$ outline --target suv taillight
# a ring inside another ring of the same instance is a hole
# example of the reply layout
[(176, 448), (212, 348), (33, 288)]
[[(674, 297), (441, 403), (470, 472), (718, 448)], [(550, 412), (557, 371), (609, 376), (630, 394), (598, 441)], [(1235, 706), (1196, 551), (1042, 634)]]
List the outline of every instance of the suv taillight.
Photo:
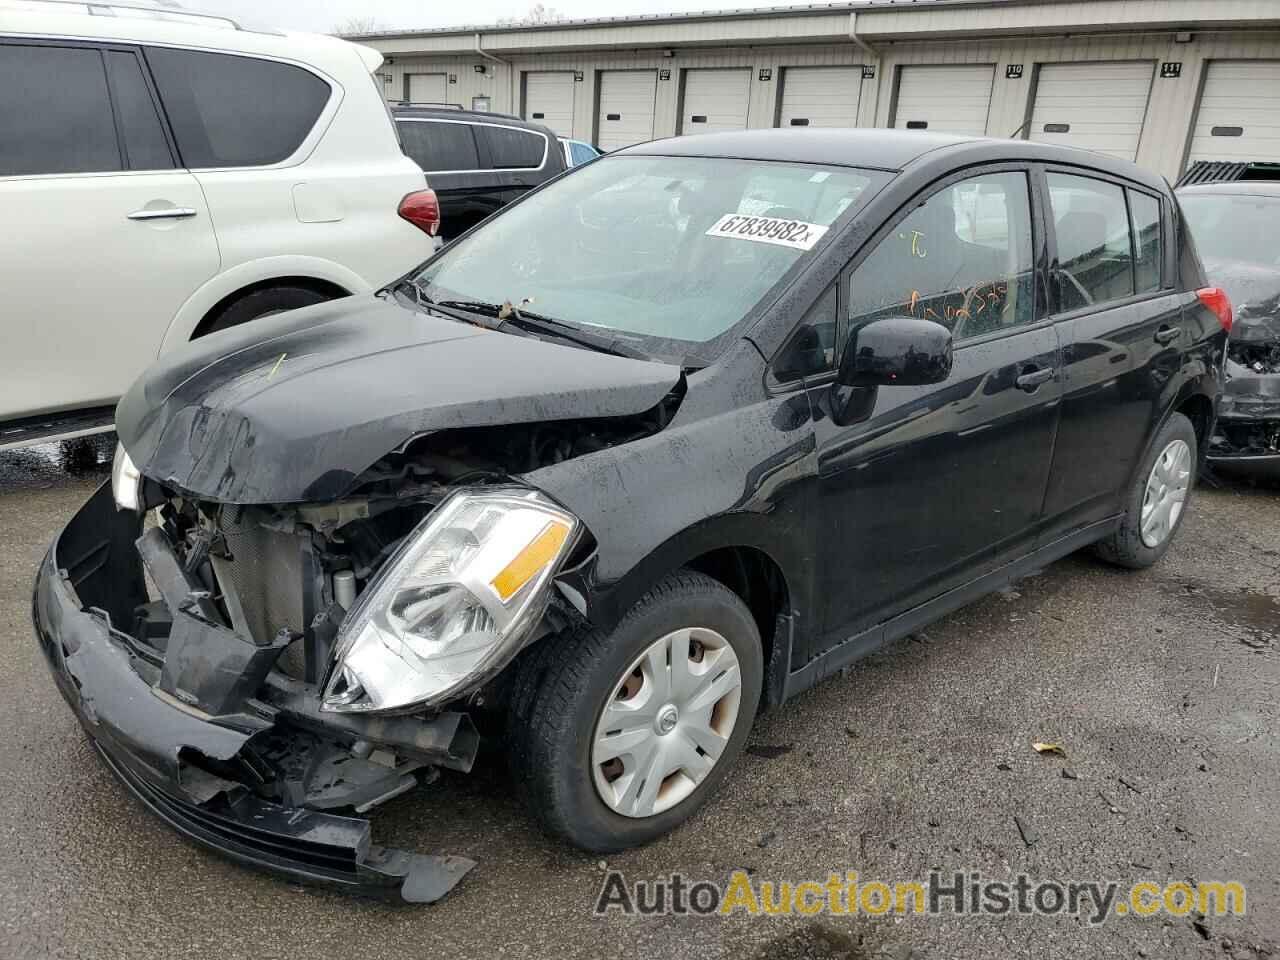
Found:
[(1223, 289), (1215, 287), (1197, 289), (1197, 296), (1202, 304), (1213, 312), (1217, 317), (1224, 331), (1230, 333), (1233, 323), (1233, 314), (1232, 305), (1227, 294)]
[(398, 210), (399, 216), (418, 227), (429, 235), (436, 236), (439, 231), (441, 219), (438, 198), (433, 190), (427, 189), (408, 194), (401, 201)]

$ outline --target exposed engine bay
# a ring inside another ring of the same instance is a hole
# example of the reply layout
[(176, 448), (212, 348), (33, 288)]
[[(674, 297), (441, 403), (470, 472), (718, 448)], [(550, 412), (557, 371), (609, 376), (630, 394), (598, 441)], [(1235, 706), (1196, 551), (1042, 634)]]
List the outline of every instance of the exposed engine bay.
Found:
[[(437, 776), (440, 768), (469, 772), (478, 750), (480, 702), (502, 706), (503, 669), (524, 645), (582, 615), (551, 586), (550, 573), (572, 553), (589, 554), (594, 545), (574, 518), (517, 479), (524, 473), (656, 433), (668, 424), (684, 391), (676, 391), (644, 414), (440, 431), (414, 437), (355, 477), (349, 496), (323, 503), (235, 504), (197, 497), (141, 476), (120, 447), (111, 484), (100, 489), (62, 533), (37, 582), (38, 623), (61, 624), (43, 642), (60, 687), (121, 779), (179, 830), (242, 859), (312, 879), (389, 891), (416, 903), (443, 897), (474, 864), (465, 858), (423, 855), (373, 846), (362, 813)], [(484, 602), (504, 616), (490, 617), (481, 603), (461, 616), (463, 655), (504, 643), (500, 656), (474, 657), (445, 678), (434, 701), (398, 681), (409, 665), (429, 662), (434, 625), (458, 620), (458, 596), (477, 590), (475, 577), (416, 591), (414, 575), (433, 573), (445, 549), (484, 559), (488, 537), (512, 516), (543, 526), (530, 543), (499, 541), (496, 549), (517, 549), (516, 558), (478, 582), (497, 591)], [(366, 593), (380, 614), (365, 624), (370, 653), (356, 666), (342, 659), (339, 642)], [(391, 662), (392, 687), (375, 689), (360, 671), (371, 657)], [(396, 650), (416, 643), (419, 659), (396, 660)], [(434, 536), (445, 541), (434, 555), (420, 546)], [(448, 539), (459, 531), (476, 533), (470, 543)], [(453, 510), (455, 526), (436, 531)], [(388, 640), (388, 622), (404, 631)]]

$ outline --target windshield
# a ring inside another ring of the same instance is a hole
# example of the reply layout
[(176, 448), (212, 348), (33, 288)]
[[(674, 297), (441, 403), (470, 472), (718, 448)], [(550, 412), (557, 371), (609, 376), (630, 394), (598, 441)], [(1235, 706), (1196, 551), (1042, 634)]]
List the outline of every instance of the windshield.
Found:
[(1280, 219), (1280, 198), (1243, 195), (1179, 195), (1180, 205), (1188, 222), (1196, 248), (1202, 257), (1243, 262), (1267, 266), (1280, 266), (1280, 232), (1275, 228)]
[(424, 297), (435, 302), (511, 303), (529, 312), (632, 342), (636, 348), (652, 356), (713, 358), (768, 291), (814, 249), (837, 219), (854, 211), (890, 178), (886, 173), (838, 167), (699, 157), (617, 156), (603, 158), (559, 180), (507, 210), (477, 232), (447, 248), (414, 278)]

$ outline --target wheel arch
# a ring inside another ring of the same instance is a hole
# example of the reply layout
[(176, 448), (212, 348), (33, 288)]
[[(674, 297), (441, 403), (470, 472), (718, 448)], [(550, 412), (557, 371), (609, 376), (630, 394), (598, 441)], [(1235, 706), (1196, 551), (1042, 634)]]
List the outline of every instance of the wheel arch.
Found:
[(351, 291), (330, 280), (306, 276), (287, 276), (263, 279), (228, 294), (208, 309), (192, 331), (189, 338), (193, 340), (205, 335), (223, 312), (247, 297), (264, 290), (286, 287), (294, 287), (309, 290), (331, 299), (335, 299), (351, 295)]
[(315, 283), (323, 283), (342, 290), (348, 295), (369, 292), (373, 286), (358, 273), (336, 262), (322, 258), (303, 256), (280, 256), (250, 261), (224, 271), (211, 278), (199, 287), (178, 310), (166, 331), (158, 351), (159, 355), (182, 346), (191, 340), (202, 321), (223, 301), (233, 302), (236, 295), (265, 282), (269, 285), (304, 280)]
[(569, 586), (587, 598), (587, 618), (598, 628), (611, 630), (630, 608), (666, 576), (680, 569), (694, 569), (723, 584), (747, 605), (760, 632), (766, 669), (764, 697), (767, 706), (780, 702), (783, 679), (791, 666), (793, 650), (806, 650), (811, 619), (800, 612), (812, 609), (811, 586), (813, 579), (814, 550), (804, 548), (802, 529), (786, 529), (783, 523), (762, 515), (732, 514), (710, 518), (675, 534), (637, 561), (625, 575), (610, 585), (595, 581), (595, 556), (564, 577)]

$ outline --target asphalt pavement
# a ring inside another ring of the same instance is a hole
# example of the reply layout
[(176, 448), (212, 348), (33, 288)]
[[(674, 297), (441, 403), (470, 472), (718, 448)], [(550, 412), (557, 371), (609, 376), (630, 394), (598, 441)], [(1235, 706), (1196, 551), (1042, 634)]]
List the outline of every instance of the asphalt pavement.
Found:
[[(31, 577), (52, 536), (106, 472), (68, 475), (48, 450), (0, 454), (0, 843), (0, 957), (118, 958), (648, 957), (817, 958), (1280, 958), (1280, 747), (1280, 492), (1237, 486), (1198, 490), (1178, 540), (1162, 564), (1142, 573), (1121, 572), (1081, 555), (1067, 559), (875, 655), (758, 721), (747, 754), (722, 792), (689, 824), (649, 847), (601, 860), (546, 839), (518, 805), (496, 750), (469, 776), (449, 774), (390, 803), (373, 817), (376, 841), (409, 849), (466, 854), (480, 864), (448, 899), (432, 908), (390, 906), (302, 888), (250, 872), (185, 843), (130, 798), (97, 760), (47, 674), (29, 622)], [(670, 876), (723, 882), (738, 868), (757, 880), (800, 882), (856, 870), (865, 880), (922, 881), (934, 867), (998, 878), (1188, 881), (1237, 880), (1249, 890), (1245, 918), (1113, 917), (1098, 925), (1067, 917), (593, 916), (607, 868), (621, 870), (629, 881)], [(1059, 744), (1066, 756), (1036, 753), (1034, 742)]]

